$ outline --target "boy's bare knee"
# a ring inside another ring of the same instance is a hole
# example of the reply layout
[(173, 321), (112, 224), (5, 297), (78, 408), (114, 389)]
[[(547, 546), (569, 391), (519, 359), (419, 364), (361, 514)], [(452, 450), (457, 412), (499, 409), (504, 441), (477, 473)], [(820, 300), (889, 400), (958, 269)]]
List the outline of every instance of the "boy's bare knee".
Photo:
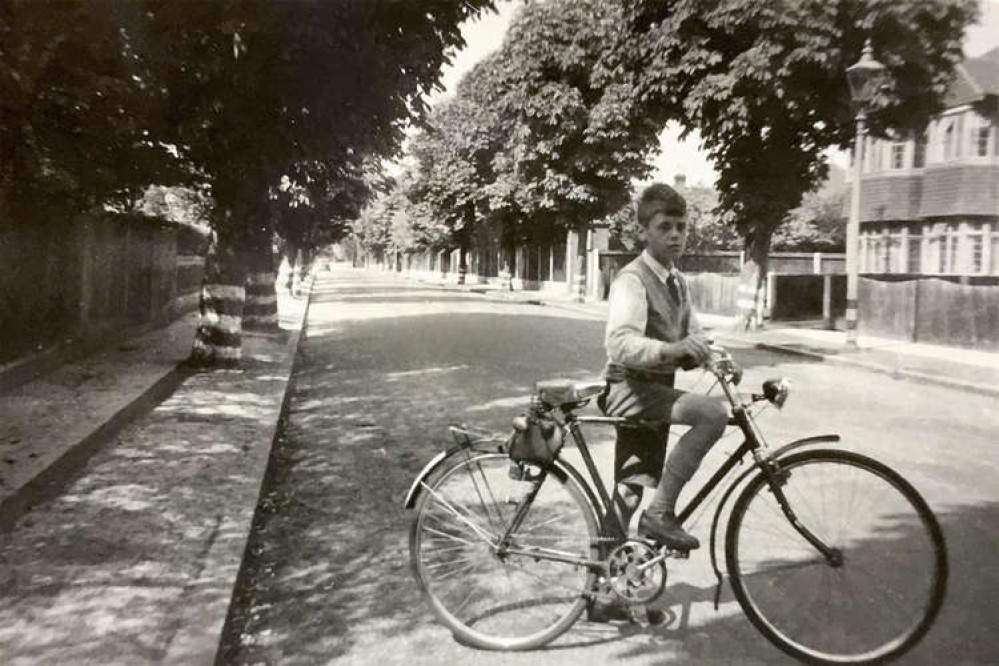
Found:
[(728, 410), (719, 402), (710, 399), (706, 399), (698, 405), (697, 415), (698, 425), (704, 428), (710, 428), (719, 438), (724, 431), (728, 422)]
[(712, 402), (712, 406), (709, 412), (709, 418), (711, 423), (723, 429), (727, 425), (728, 419), (728, 409), (719, 402)]

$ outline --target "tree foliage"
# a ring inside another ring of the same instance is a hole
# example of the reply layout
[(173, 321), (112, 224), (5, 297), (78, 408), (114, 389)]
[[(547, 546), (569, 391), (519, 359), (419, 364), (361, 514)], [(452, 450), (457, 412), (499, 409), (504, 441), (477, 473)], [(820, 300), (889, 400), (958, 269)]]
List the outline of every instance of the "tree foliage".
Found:
[(516, 16), (500, 49), (476, 65), (460, 82), (456, 95), (434, 111), (427, 129), (411, 145), (418, 165), (409, 199), (426, 207), (448, 230), (455, 246), (474, 224), (487, 222), (502, 226), (506, 238), (542, 237), (556, 230), (588, 224), (617, 211), (630, 200), (632, 180), (649, 174), (648, 157), (655, 148), (656, 127), (640, 111), (631, 81), (622, 68), (623, 56), (612, 47), (623, 42), (610, 36), (624, 27), (619, 6), (598, 0), (551, 0), (524, 5)]
[(831, 252), (843, 252), (845, 248), (846, 224), (846, 209), (849, 199), (849, 191), (844, 187), (823, 188), (805, 195), (801, 204), (789, 213), (784, 223), (776, 231), (773, 237), (773, 248), (780, 251)]
[(613, 36), (624, 26), (618, 6), (598, 0), (552, 0), (527, 5), (513, 22), (501, 49), (484, 67), (473, 72), (480, 81), (472, 87), (481, 103), (497, 108), (505, 130), (505, 144), (494, 161), (495, 179), (491, 192), (493, 207), (507, 206), (534, 225), (575, 226), (589, 223), (619, 209), (630, 197), (630, 181), (649, 175), (649, 156), (656, 146), (657, 127), (641, 111), (630, 76), (622, 68), (624, 58)]
[(112, 12), (102, 0), (80, 0), (76, 2), (38, 2), (34, 0), (6, 0), (0, 4), (0, 200), (21, 207), (46, 207), (71, 212), (85, 210), (104, 202), (124, 203), (137, 199), (149, 183), (173, 184), (180, 177), (178, 160), (157, 140), (151, 120), (163, 96), (144, 57), (140, 30), (145, 17), (138, 3), (122, 3)]
[(242, 216), (257, 216), (268, 193), (287, 173), (306, 170), (313, 174), (302, 187), (346, 173), (345, 183), (326, 183), (327, 199), (352, 189), (357, 169), (364, 158), (392, 155), (399, 150), (405, 123), (426, 113), (423, 97), (439, 85), (440, 67), (447, 62), (449, 50), (462, 44), (458, 24), (492, 3), (488, 0), (471, 0), (404, 3), (381, 0), (373, 2), (274, 2), (254, 0), (226, 3), (176, 2), (169, 0), (151, 0), (151, 35), (158, 68), (170, 93), (166, 124), (185, 157), (210, 178), (220, 214), (217, 224), (231, 218), (242, 228)]
[[(410, 3), (385, 0), (354, 2), (239, 0), (212, 3), (189, 0), (146, 0), (110, 5), (106, 0), (63, 2), (11, 0), (0, 4), (0, 195), (6, 200), (59, 202), (78, 210), (113, 200), (136, 199), (148, 184), (208, 183), (213, 199), (212, 224), (236, 238), (241, 230), (252, 235), (269, 227), (269, 194), (287, 177), (311, 174), (297, 184), (314, 190), (324, 178), (326, 194), (311, 199), (332, 207), (354, 197), (357, 170), (366, 158), (391, 155), (398, 150), (406, 123), (426, 115), (423, 96), (439, 87), (440, 68), (462, 43), (459, 23), (493, 5), (491, 0), (431, 0)], [(358, 206), (352, 201), (335, 213), (333, 224)]]
[(758, 258), (764, 258), (774, 229), (828, 173), (823, 151), (830, 146), (847, 147), (854, 132), (853, 111), (844, 70), (859, 58), (865, 39), (871, 38), (876, 55), (888, 68), (887, 82), (874, 101), (870, 125), (875, 133), (889, 129), (921, 127), (939, 109), (954, 66), (960, 59), (963, 30), (978, 17), (976, 0), (900, 0), (760, 2), (753, 0), (622, 0), (630, 28), (634, 70), (646, 109), (664, 119), (677, 119), (685, 128), (698, 129), (719, 172), (720, 203)]
[[(493, 178), (492, 161), (501, 144), (500, 122), (497, 113), (468, 96), (460, 94), (435, 108), (424, 130), (412, 139), (409, 150), (416, 161), (402, 188), (408, 201), (406, 206), (414, 224), (408, 228), (415, 233), (414, 242), (423, 246), (455, 245), (467, 240), (475, 221), (483, 217), (487, 208), (485, 188)], [(442, 238), (438, 225), (443, 225), (446, 231)]]

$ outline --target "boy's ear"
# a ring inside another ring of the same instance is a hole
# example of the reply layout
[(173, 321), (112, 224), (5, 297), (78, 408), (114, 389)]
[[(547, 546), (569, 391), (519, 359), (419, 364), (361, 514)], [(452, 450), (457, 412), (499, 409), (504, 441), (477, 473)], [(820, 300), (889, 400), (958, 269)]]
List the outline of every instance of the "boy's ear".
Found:
[(644, 225), (639, 224), (638, 227), (637, 237), (643, 244), (647, 244), (648, 231), (648, 227)]

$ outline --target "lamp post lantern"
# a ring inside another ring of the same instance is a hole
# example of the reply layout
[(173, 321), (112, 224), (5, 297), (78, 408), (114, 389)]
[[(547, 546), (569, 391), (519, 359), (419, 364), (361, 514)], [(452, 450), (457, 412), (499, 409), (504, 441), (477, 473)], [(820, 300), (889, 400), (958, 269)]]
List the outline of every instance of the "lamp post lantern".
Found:
[(847, 226), (846, 249), (847, 292), (846, 315), (847, 348), (856, 350), (858, 335), (858, 293), (859, 279), (858, 274), (860, 203), (863, 145), (866, 128), (866, 114), (867, 108), (882, 82), (885, 68), (882, 64), (873, 58), (871, 43), (869, 39), (865, 43), (861, 58), (858, 62), (848, 67), (846, 71), (851, 97), (857, 109), (856, 118), (856, 130), (854, 150), (854, 170), (851, 197), (850, 215)]

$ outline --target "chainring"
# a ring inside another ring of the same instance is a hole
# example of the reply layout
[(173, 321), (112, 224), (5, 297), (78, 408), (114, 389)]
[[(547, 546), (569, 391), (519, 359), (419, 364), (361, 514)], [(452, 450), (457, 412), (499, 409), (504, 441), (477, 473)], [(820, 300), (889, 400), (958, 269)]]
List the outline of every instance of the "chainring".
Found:
[(611, 551), (606, 563), (609, 585), (612, 591), (625, 602), (631, 604), (649, 603), (657, 598), (662, 592), (666, 584), (667, 574), (666, 566), (662, 560), (642, 570), (641, 566), (656, 557), (657, 552), (647, 544), (637, 541), (627, 541)]

